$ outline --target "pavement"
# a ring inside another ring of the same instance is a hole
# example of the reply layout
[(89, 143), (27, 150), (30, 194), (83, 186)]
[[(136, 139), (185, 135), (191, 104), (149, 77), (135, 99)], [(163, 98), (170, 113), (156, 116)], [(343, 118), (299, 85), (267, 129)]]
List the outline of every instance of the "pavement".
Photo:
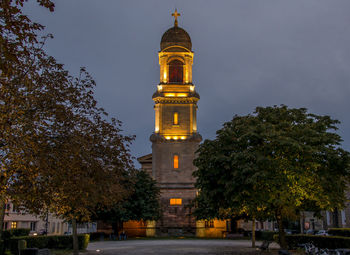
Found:
[[(117, 255), (121, 254), (129, 255), (144, 254), (171, 255), (184, 254), (188, 255), (197, 254), (208, 254), (212, 255), (217, 254), (223, 255), (238, 254), (243, 254), (247, 255), (260, 254), (259, 250), (255, 248), (251, 248), (251, 241), (247, 240), (233, 240), (211, 239), (167, 239), (165, 240), (161, 239), (157, 240), (137, 240), (115, 241), (103, 241), (90, 243), (87, 249), (87, 255)], [(256, 243), (257, 246), (261, 244), (258, 240)]]

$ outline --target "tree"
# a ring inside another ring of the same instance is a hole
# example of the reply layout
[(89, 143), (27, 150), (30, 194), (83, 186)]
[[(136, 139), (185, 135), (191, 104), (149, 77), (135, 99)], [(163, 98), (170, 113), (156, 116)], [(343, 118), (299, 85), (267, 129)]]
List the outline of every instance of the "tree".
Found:
[(260, 212), (267, 216), (272, 215), (278, 221), (280, 244), (284, 249), (286, 246), (282, 221), (286, 219), (296, 217), (300, 211), (311, 205), (319, 210), (330, 210), (344, 207), (345, 196), (344, 192), (349, 174), (349, 166), (350, 158), (349, 153), (340, 147), (341, 137), (332, 131), (336, 130), (339, 121), (332, 119), (328, 116), (320, 116), (309, 113), (304, 108), (291, 109), (283, 105), (279, 107), (257, 107), (254, 114), (245, 116), (235, 116), (232, 121), (225, 123), (223, 128), (217, 131), (217, 137), (212, 141), (206, 140), (199, 148), (197, 158), (194, 162), (198, 169), (194, 174), (197, 178), (196, 187), (200, 190), (209, 206), (218, 211), (221, 208), (230, 209), (239, 213), (243, 207), (251, 213)]
[(130, 173), (129, 180), (125, 184), (131, 192), (125, 199), (120, 202), (115, 204), (112, 208), (103, 210), (97, 210), (95, 219), (99, 219), (111, 223), (115, 234), (117, 234), (119, 229), (122, 227), (122, 223), (132, 220), (140, 221), (157, 220), (160, 216), (159, 195), (160, 191), (155, 182), (149, 175), (149, 174), (141, 170), (137, 170)]
[[(18, 152), (18, 144), (25, 140), (30, 134), (24, 135), (30, 129), (34, 130), (33, 122), (37, 120), (36, 118), (32, 119), (35, 111), (39, 112), (35, 117), (41, 116), (44, 105), (44, 101), (30, 108), (30, 104), (34, 101), (38, 102), (37, 97), (33, 96), (38, 91), (40, 96), (45, 93), (40, 88), (36, 89), (34, 80), (38, 81), (40, 72), (33, 76), (33, 69), (43, 69), (35, 65), (34, 60), (41, 57), (40, 49), (43, 45), (38, 43), (37, 32), (43, 29), (42, 25), (32, 22), (27, 16), (22, 13), (21, 8), (26, 0), (5, 0), (0, 2), (0, 127), (1, 131), (0, 136), (0, 224), (1, 227), (3, 223), (4, 213), (4, 205), (7, 198), (6, 194), (8, 187), (13, 181), (15, 174), (13, 167), (7, 167), (11, 164), (7, 158), (9, 151)], [(37, 0), (39, 4), (53, 11), (54, 5), (50, 0)], [(2, 229), (0, 227), (0, 239), (1, 239)], [(12, 160), (12, 166), (17, 164)], [(37, 54), (33, 55), (34, 51)]]
[[(133, 138), (121, 134), (121, 122), (115, 119), (109, 119), (103, 109), (98, 107), (93, 95), (95, 83), (89, 74), (83, 68), (77, 78), (72, 77), (54, 58), (47, 55), (43, 49), (45, 39), (39, 42), (36, 33), (44, 27), (30, 21), (21, 11), (20, 7), (25, 1), (16, 1), (6, 0), (1, 2), (0, 22), (1, 38), (1, 57), (0, 118), (0, 200), (3, 204), (9, 197), (14, 203), (24, 206), (30, 212), (38, 214), (49, 211), (72, 221), (74, 236), (74, 254), (78, 253), (77, 249), (76, 220), (90, 220), (92, 209), (98, 204), (105, 207), (111, 206), (123, 198), (127, 193), (122, 184), (127, 171), (131, 171), (133, 167), (128, 147)], [(48, 0), (38, 0), (39, 4), (52, 9), (54, 4)], [(3, 215), (1, 215), (0, 225), (2, 225)]]

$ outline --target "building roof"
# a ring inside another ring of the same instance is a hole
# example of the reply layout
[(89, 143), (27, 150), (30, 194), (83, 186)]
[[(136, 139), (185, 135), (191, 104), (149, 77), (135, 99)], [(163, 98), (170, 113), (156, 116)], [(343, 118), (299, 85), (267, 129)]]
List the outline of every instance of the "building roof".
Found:
[(138, 158), (137, 159), (140, 164), (147, 163), (152, 163), (152, 153), (145, 155)]
[(192, 46), (191, 39), (189, 35), (184, 29), (179, 27), (176, 24), (175, 26), (169, 29), (163, 34), (160, 45), (161, 49), (162, 50), (163, 50), (171, 46), (181, 46), (191, 51)]

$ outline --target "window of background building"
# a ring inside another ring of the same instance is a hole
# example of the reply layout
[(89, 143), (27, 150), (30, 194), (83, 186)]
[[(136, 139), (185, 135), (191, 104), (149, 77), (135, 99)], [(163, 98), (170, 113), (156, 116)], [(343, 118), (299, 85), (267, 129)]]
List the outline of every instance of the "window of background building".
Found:
[(60, 229), (60, 223), (59, 222), (57, 223), (56, 232), (59, 233)]
[(12, 212), (16, 213), (20, 211), (19, 210), (17, 206), (13, 205), (12, 210)]
[(52, 223), (52, 228), (51, 232), (54, 233), (55, 233), (55, 222)]
[(11, 205), (10, 207), (10, 203), (8, 203), (4, 205), (6, 211), (10, 211)]
[(8, 222), (3, 222), (3, 228), (5, 231), (8, 227)]
[(170, 201), (170, 205), (182, 205), (182, 199), (180, 198), (171, 198)]
[(174, 169), (178, 169), (179, 167), (179, 156), (178, 155), (174, 155), (173, 158), (173, 165)]
[(205, 223), (205, 228), (214, 228), (214, 221), (212, 220), (206, 220)]
[(30, 222), (30, 230), (32, 231), (36, 231), (36, 222)]
[(169, 63), (169, 82), (172, 83), (182, 83), (183, 81), (183, 64), (181, 61), (177, 60), (174, 60)]
[(341, 219), (342, 225), (346, 225), (346, 217), (345, 210), (341, 210)]
[(11, 229), (16, 229), (17, 227), (17, 222), (11, 222)]
[(178, 117), (178, 112), (175, 112), (173, 115), (173, 125), (178, 125), (179, 124)]

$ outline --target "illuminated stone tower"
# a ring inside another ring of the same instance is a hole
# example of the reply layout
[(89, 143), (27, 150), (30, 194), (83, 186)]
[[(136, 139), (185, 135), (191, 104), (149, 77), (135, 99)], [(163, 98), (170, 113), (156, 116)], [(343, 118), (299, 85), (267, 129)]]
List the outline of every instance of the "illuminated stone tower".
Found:
[(172, 14), (175, 19), (174, 26), (166, 31), (161, 38), (159, 57), (160, 73), (160, 82), (155, 93), (153, 95), (155, 114), (155, 129), (150, 138), (152, 145), (152, 175), (161, 189), (162, 218), (157, 222), (157, 235), (172, 235), (195, 234), (196, 222), (191, 215), (191, 209), (186, 207), (196, 196), (196, 190), (194, 187), (195, 178), (191, 175), (195, 169), (193, 162), (198, 145), (202, 139), (201, 135), (197, 131), (197, 123), (196, 118), (197, 104), (199, 97), (192, 82), (192, 72), (193, 56), (191, 39), (187, 32), (178, 26), (177, 17), (181, 15), (176, 11)]

